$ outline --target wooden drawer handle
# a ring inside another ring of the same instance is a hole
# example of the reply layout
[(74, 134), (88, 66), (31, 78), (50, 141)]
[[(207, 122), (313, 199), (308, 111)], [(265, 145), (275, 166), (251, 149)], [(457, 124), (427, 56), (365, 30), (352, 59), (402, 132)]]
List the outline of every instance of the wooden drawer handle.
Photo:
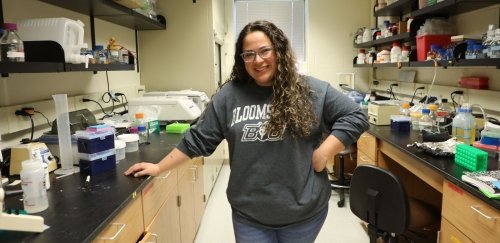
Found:
[(165, 179), (169, 177), (171, 173), (170, 169), (167, 174), (165, 176), (159, 177), (155, 177), (155, 179)]
[(124, 228), (125, 228), (126, 224), (124, 223), (113, 223), (110, 225), (114, 225), (119, 226), (119, 228), (117, 232), (113, 236), (109, 237), (99, 237), (96, 239), (107, 240), (115, 240)]
[(480, 211), (479, 208), (482, 207), (478, 205), (476, 206), (470, 206), (471, 209), (479, 214), (485, 218), (489, 220), (496, 220), (498, 217), (489, 216)]

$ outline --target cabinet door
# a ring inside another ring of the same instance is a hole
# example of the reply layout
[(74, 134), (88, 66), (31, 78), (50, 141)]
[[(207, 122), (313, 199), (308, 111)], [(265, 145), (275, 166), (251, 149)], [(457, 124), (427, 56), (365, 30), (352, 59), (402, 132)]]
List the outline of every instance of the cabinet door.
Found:
[(133, 243), (137, 241), (143, 232), (144, 231), (144, 227), (142, 211), (142, 203), (141, 196), (139, 193), (138, 196), (131, 201), (113, 220), (108, 227), (101, 232), (96, 238), (93, 242), (117, 242), (124, 243), (129, 242)]
[(146, 226), (150, 224), (152, 220), (155, 216), (163, 203), (166, 199), (168, 194), (176, 187), (177, 181), (177, 176), (176, 169), (172, 169), (164, 172), (156, 177), (152, 177), (150, 182), (142, 191), (143, 208), (144, 222)]
[(357, 142), (357, 150), (362, 152), (372, 161), (377, 162), (377, 138), (370, 134), (365, 132), (360, 137)]
[(442, 216), (474, 242), (497, 242), (500, 237), (500, 211), (494, 208), (448, 181), (445, 181), (443, 189)]
[(370, 159), (368, 155), (367, 155), (363, 152), (358, 150), (357, 153), (357, 165), (365, 164), (369, 164), (377, 166), (377, 164), (374, 160)]
[(194, 180), (195, 178), (193, 191), (194, 193), (193, 197), (194, 199), (194, 210), (196, 230), (199, 226), (204, 212), (205, 207), (205, 203), (204, 180), (203, 159), (204, 158), (200, 157), (195, 160), (193, 167), (193, 172), (195, 173)]
[[(196, 231), (195, 222), (195, 215), (194, 206), (195, 208), (194, 199), (194, 184), (193, 175), (191, 167), (188, 167), (184, 173), (180, 172), (178, 173), (183, 175), (178, 179), (178, 192), (180, 199), (180, 222), (181, 242), (185, 243), (189, 243), (193, 242), (195, 235)], [(186, 162), (191, 164), (193, 162)]]
[(441, 225), (440, 239), (439, 242), (444, 243), (473, 243), (470, 239), (465, 236), (465, 235), (452, 225), (444, 218), (442, 218)]
[(172, 243), (176, 243), (181, 242), (180, 230), (179, 209), (177, 202), (177, 190), (176, 188), (169, 193), (168, 193), (166, 201), (162, 204), (160, 210), (146, 230), (147, 234), (141, 242), (153, 242)]

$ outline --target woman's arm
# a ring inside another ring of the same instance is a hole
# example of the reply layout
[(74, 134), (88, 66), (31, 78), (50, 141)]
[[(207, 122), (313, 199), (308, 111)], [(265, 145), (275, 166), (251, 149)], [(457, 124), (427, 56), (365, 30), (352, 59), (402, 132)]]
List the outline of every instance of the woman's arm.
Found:
[(321, 172), (325, 168), (327, 160), (330, 158), (332, 158), (341, 151), (345, 149), (344, 145), (339, 139), (332, 135), (329, 135), (322, 143), (313, 153), (312, 159), (312, 163), (313, 167), (316, 172)]
[(131, 166), (128, 170), (123, 173), (126, 175), (132, 175), (135, 177), (140, 177), (146, 175), (156, 176), (164, 171), (172, 168), (183, 162), (187, 161), (191, 158), (175, 147), (171, 152), (164, 157), (160, 162), (156, 164), (145, 162), (137, 163)]

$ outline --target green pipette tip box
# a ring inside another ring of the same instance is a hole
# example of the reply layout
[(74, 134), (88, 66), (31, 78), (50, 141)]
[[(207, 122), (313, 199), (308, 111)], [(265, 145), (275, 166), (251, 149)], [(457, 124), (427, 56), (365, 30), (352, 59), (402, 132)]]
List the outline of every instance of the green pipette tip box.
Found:
[(169, 133), (184, 133), (190, 128), (190, 124), (188, 123), (173, 123), (166, 126), (166, 132)]
[(457, 144), (455, 152), (455, 163), (458, 164), (471, 171), (487, 171), (488, 154), (487, 152), (465, 144)]

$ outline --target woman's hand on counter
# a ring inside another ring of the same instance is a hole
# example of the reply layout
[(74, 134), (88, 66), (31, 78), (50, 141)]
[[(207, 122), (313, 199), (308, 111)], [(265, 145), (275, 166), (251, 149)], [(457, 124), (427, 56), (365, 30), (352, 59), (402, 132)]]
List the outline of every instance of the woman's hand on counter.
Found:
[(147, 175), (156, 176), (161, 172), (158, 164), (156, 164), (145, 162), (141, 162), (133, 165), (126, 171), (125, 170), (124, 175), (129, 176), (127, 175), (132, 175), (135, 177), (139, 177)]

